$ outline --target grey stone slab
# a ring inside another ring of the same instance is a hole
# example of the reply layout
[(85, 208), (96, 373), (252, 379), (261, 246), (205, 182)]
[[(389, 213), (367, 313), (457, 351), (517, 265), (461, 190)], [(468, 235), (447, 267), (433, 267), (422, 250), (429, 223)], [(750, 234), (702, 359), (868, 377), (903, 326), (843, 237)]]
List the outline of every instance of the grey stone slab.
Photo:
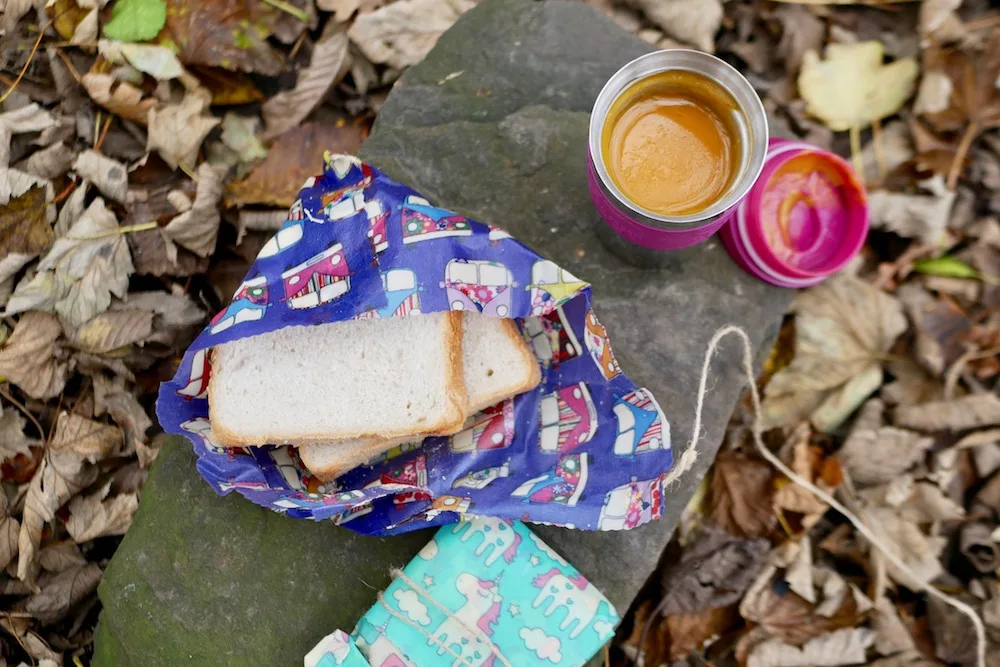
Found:
[[(425, 61), (407, 72), (388, 98), (361, 156), (441, 205), (501, 227), (594, 285), (594, 307), (610, 333), (619, 362), (633, 380), (652, 389), (670, 420), (674, 445), (679, 450), (690, 440), (696, 387), (705, 345), (716, 328), (730, 322), (745, 326), (763, 360), (791, 294), (753, 280), (733, 265), (717, 240), (672, 255), (666, 268), (642, 271), (608, 252), (594, 233), (600, 221), (586, 193), (586, 132), (590, 107), (603, 82), (623, 63), (650, 48), (583, 3), (562, 1), (486, 0), (447, 32)], [(406, 563), (429, 537), (428, 531), (392, 538), (364, 538), (326, 524), (290, 520), (235, 497), (217, 498), (196, 474), (192, 453), (176, 443), (163, 453), (152, 470), (135, 523), (112, 562), (99, 590), (105, 609), (97, 635), (94, 665), (295, 665), (318, 638), (335, 627), (349, 630), (388, 582), (388, 568)], [(537, 529), (624, 611), (653, 569), (683, 509), (713, 458), (741, 389), (737, 346), (725, 344), (714, 362), (697, 466), (669, 490), (661, 521), (625, 533), (592, 533), (542, 527)]]

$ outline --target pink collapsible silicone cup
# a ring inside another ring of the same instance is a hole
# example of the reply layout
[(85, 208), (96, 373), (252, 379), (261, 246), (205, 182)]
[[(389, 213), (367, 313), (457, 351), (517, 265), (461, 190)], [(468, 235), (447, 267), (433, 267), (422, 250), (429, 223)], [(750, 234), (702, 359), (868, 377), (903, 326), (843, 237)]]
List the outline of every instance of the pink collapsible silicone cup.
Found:
[[(772, 138), (760, 178), (738, 208), (737, 213), (721, 234), (725, 246), (735, 261), (750, 273), (763, 280), (784, 287), (803, 287), (816, 284), (844, 267), (863, 245), (869, 228), (867, 200), (864, 189), (849, 165), (840, 157), (806, 143)], [(786, 261), (777, 256), (765, 237), (763, 199), (774, 185), (772, 178), (781, 168), (793, 160), (804, 156), (820, 159), (842, 178), (842, 186), (835, 201), (814, 202), (804, 197), (804, 203), (796, 216), (798, 253), (809, 265), (804, 267)]]

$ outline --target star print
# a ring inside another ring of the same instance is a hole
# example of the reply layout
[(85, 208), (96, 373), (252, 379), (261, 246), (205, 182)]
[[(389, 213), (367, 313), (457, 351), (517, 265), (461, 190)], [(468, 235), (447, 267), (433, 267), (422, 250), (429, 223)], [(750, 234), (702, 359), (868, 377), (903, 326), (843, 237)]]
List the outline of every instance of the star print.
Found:
[(423, 582), (425, 587), (429, 587), (433, 585), (434, 581), (433, 577), (429, 575), (425, 575), (423, 578)]
[(529, 560), (532, 566), (537, 566), (540, 564), (540, 560), (537, 555), (532, 555)]
[(509, 607), (509, 611), (512, 617), (515, 617), (519, 615), (520, 611), (520, 609), (518, 605), (514, 604), (510, 604)]

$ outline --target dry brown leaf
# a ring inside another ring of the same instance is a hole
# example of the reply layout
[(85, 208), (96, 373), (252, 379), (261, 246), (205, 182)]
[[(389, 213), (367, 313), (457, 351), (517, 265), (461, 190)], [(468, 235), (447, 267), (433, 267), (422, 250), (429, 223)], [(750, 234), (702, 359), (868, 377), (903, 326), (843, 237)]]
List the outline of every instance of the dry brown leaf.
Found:
[(0, 352), (0, 373), (30, 396), (40, 399), (50, 398), (60, 394), (69, 376), (69, 365), (62, 359), (56, 344), (62, 333), (62, 327), (56, 317), (42, 312), (29, 312), (22, 315), (13, 332)]
[(841, 274), (797, 295), (791, 309), (796, 313), (795, 355), (790, 365), (775, 374), (766, 387), (763, 408), (766, 427), (792, 425), (810, 417), (817, 429), (827, 432), (837, 428), (882, 382), (881, 358), (908, 326), (901, 305), (891, 296), (854, 277)]
[(723, 634), (739, 620), (734, 606), (711, 608), (697, 612), (667, 616), (664, 620), (670, 640), (669, 660), (679, 660), (701, 649), (713, 639)]
[(630, 0), (630, 4), (640, 9), (650, 21), (664, 31), (666, 35), (681, 42), (692, 45), (705, 52), (714, 53), (715, 34), (719, 29), (723, 16), (722, 3), (718, 0)]
[(1000, 562), (1000, 546), (993, 540), (992, 535), (995, 526), (984, 522), (974, 522), (963, 525), (960, 531), (959, 544), (959, 551), (973, 567), (981, 574), (988, 575), (995, 572)]
[(54, 236), (51, 225), (47, 218), (47, 195), (45, 187), (35, 186), (0, 206), (0, 248), (0, 252), (25, 254), (35, 256), (48, 249), (54, 240)]
[(106, 412), (110, 414), (117, 426), (123, 430), (126, 446), (122, 456), (136, 452), (142, 467), (148, 467), (156, 457), (156, 450), (147, 445), (145, 434), (153, 424), (147, 415), (145, 410), (132, 392), (126, 389), (123, 378), (117, 376), (110, 381), (105, 374), (93, 375), (95, 402), (95, 415), (100, 416)]
[(148, 112), (157, 106), (157, 100), (151, 97), (145, 97), (142, 91), (127, 82), (116, 80), (111, 74), (87, 73), (82, 78), (82, 82), (91, 98), (98, 104), (113, 113), (144, 126), (148, 123)]
[(823, 46), (826, 30), (824, 22), (806, 7), (793, 4), (782, 4), (775, 9), (773, 15), (782, 24), (782, 31), (781, 40), (777, 48), (778, 56), (784, 60), (786, 70), (793, 74), (797, 73), (801, 65), (805, 53), (810, 50), (818, 51)]
[[(915, 573), (918, 581), (897, 568), (890, 562), (886, 561), (885, 566), (890, 577), (898, 583), (914, 590), (919, 590), (921, 585), (932, 580), (944, 571), (939, 559), (947, 541), (941, 537), (927, 535), (913, 522), (904, 518), (898, 510), (887, 507), (873, 507), (864, 510), (862, 518), (899, 559)], [(881, 554), (873, 554), (875, 558), (882, 559)]]
[(933, 439), (907, 430), (884, 425), (883, 412), (885, 406), (880, 399), (869, 399), (861, 409), (860, 413), (842, 447), (836, 454), (853, 483), (862, 485), (877, 484), (889, 482), (921, 460), (933, 443)]
[(340, 153), (354, 153), (367, 135), (367, 127), (357, 122), (346, 123), (312, 123), (290, 130), (277, 139), (270, 149), (267, 157), (247, 178), (229, 185), (227, 189), (227, 205), (239, 206), (253, 204), (280, 206), (286, 209), (291, 206), (298, 194), (302, 182), (319, 172), (325, 150)]
[(96, 316), (66, 337), (76, 347), (94, 353), (107, 353), (119, 348), (139, 342), (147, 338), (152, 333), (153, 313), (139, 310), (118, 310), (111, 312), (106, 312)]
[(876, 635), (874, 647), (876, 651), (882, 655), (890, 655), (900, 652), (916, 649), (915, 642), (902, 621), (896, 608), (887, 597), (883, 596), (876, 601), (873, 625)]
[(32, 9), (35, 0), (8, 0), (5, 4), (5, 12), (3, 16), (3, 24), (5, 35), (12, 35), (19, 20)]
[(73, 165), (73, 170), (96, 185), (99, 190), (106, 196), (120, 203), (125, 203), (128, 190), (128, 174), (126, 166), (93, 150), (87, 150), (80, 154)]
[(54, 229), (56, 237), (60, 238), (66, 235), (72, 226), (81, 216), (85, 209), (85, 202), (89, 188), (88, 184), (85, 180), (75, 189), (63, 205), (59, 212)]
[(126, 62), (139, 71), (150, 75), (159, 81), (164, 81), (182, 77), (186, 72), (172, 49), (154, 44), (129, 43), (103, 39), (98, 42), (98, 52), (106, 59), (117, 64), (122, 64)]
[(319, 40), (314, 47), (309, 65), (298, 73), (298, 78), (294, 89), (281, 92), (267, 100), (262, 107), (262, 114), (267, 127), (266, 139), (273, 139), (294, 127), (304, 120), (321, 101), (332, 87), (341, 81), (350, 69), (349, 41), (347, 36), (334, 22), (330, 22)]
[(223, 119), (221, 139), (222, 143), (234, 153), (239, 163), (247, 164), (265, 158), (268, 152), (261, 142), (260, 137), (260, 119), (256, 116), (247, 116), (239, 115), (233, 112), (227, 112)]
[(138, 495), (133, 493), (107, 497), (111, 486), (110, 480), (102, 488), (91, 494), (77, 496), (70, 501), (69, 508), (70, 517), (66, 522), (67, 531), (78, 544), (109, 535), (124, 535), (131, 524), (134, 513), (138, 506)]
[(16, 518), (10, 515), (10, 509), (8, 506), (8, 500), (5, 492), (0, 492), (0, 568), (6, 569), (7, 566), (17, 554), (18, 544), (18, 536), (20, 529), (20, 524)]
[(926, 194), (915, 194), (877, 190), (869, 194), (869, 209), (871, 225), (875, 228), (894, 232), (906, 238), (916, 238), (929, 245), (936, 245), (941, 241), (946, 231), (955, 199), (955, 193), (948, 189), (942, 176), (936, 175), (918, 184)]
[(21, 282), (7, 306), (7, 313), (14, 313), (33, 308), (53, 309), (44, 298), (51, 299), (54, 303), (54, 310), (73, 326), (78, 326), (107, 309), (111, 300), (111, 294), (123, 298), (127, 290), (128, 278), (134, 271), (125, 236), (120, 231), (115, 217), (106, 207), (103, 200), (98, 198), (87, 209), (64, 236), (58, 239), (38, 266), (39, 272), (30, 283)]
[(47, 571), (57, 573), (84, 565), (87, 563), (78, 546), (72, 541), (52, 542), (38, 552), (38, 564)]
[(42, 131), (57, 124), (55, 119), (49, 111), (43, 108), (36, 103), (31, 103), (20, 108), (0, 114), (0, 125), (4, 126), (13, 134)]
[[(789, 439), (792, 444), (792, 457), (791, 468), (799, 475), (825, 491), (832, 492), (840, 482), (840, 470), (836, 458), (824, 459), (821, 449), (810, 445), (810, 430), (808, 424), (801, 423), (793, 432)], [(799, 523), (807, 531), (827, 512), (828, 506), (810, 491), (782, 477), (777, 480), (772, 500), (775, 513), (792, 512), (801, 516)], [(827, 466), (836, 470), (831, 474), (825, 474)], [(832, 478), (828, 484), (827, 476)]]
[(966, 34), (966, 29), (964, 23), (954, 12), (962, 5), (963, 0), (925, 0), (921, 3), (918, 30), (923, 38), (937, 44), (945, 44), (962, 39)]
[(316, 0), (317, 9), (334, 13), (334, 20), (339, 23), (343, 23), (349, 20), (353, 16), (356, 11), (362, 14), (371, 12), (386, 4), (388, 0)]
[[(98, 473), (96, 466), (85, 464), (86, 456), (76, 452), (64, 445), (62, 449), (50, 448), (31, 481), (25, 501), (21, 529), (18, 541), (19, 558), (16, 577), (29, 583), (34, 578), (36, 554), (45, 524), (55, 519), (55, 512), (68, 500), (95, 481)], [(61, 414), (60, 422), (64, 421)]]
[[(936, 657), (946, 663), (971, 665), (977, 662), (976, 634), (968, 617), (962, 612), (935, 598), (928, 598), (928, 624), (932, 635)], [(958, 596), (960, 600), (976, 608), (981, 603), (965, 592)], [(995, 649), (991, 647), (987, 649), (987, 666), (995, 660)]]
[(373, 12), (358, 16), (347, 33), (351, 40), (373, 63), (384, 63), (401, 70), (420, 62), (433, 47), (442, 33), (446, 30), (466, 11), (475, 5), (474, 0), (400, 0)]
[(151, 312), (158, 316), (153, 327), (185, 327), (203, 324), (206, 313), (184, 292), (180, 290), (173, 293), (157, 291), (132, 292), (128, 294), (126, 302), (114, 305), (111, 310), (124, 309), (133, 309)]
[(207, 112), (211, 101), (211, 95), (205, 88), (187, 91), (180, 103), (164, 105), (149, 112), (147, 151), (156, 150), (168, 165), (175, 169), (179, 164), (193, 170), (202, 143), (208, 134), (221, 121)]
[(65, 570), (53, 576), (39, 593), (28, 599), (25, 604), (25, 611), (30, 613), (44, 625), (48, 625), (61, 619), (68, 615), (72, 607), (89, 595), (96, 589), (102, 574), (101, 568), (95, 564), (88, 564)]
[(760, 537), (769, 535), (777, 523), (777, 519), (772, 510), (772, 470), (766, 463), (739, 453), (723, 452), (717, 457), (713, 469), (709, 515), (716, 524), (735, 535), (747, 537)]
[(70, 169), (74, 161), (75, 151), (63, 142), (57, 142), (34, 153), (25, 161), (24, 166), (25, 171), (41, 178), (50, 180), (60, 177)]
[(1000, 424), (1000, 398), (990, 392), (970, 395), (957, 399), (914, 405), (901, 405), (896, 408), (894, 414), (894, 422), (900, 426), (926, 432), (947, 430), (956, 431)]
[(866, 651), (875, 640), (874, 632), (866, 628), (845, 628), (812, 638), (800, 648), (774, 639), (767, 640), (756, 645), (751, 652), (746, 663), (747, 667), (838, 667), (842, 665), (854, 665), (864, 663), (866, 659)]
[(814, 606), (783, 584), (777, 574), (778, 570), (775, 566), (769, 566), (762, 571), (741, 602), (739, 608), (741, 616), (748, 621), (758, 623), (767, 633), (784, 642), (798, 646), (812, 638), (838, 629), (855, 627), (859, 621), (858, 607), (853, 596), (846, 596), (841, 607), (829, 616), (818, 614)]
[(183, 0), (167, 0), (167, 21), (158, 38), (164, 44), (175, 44), (179, 49), (177, 55), (185, 65), (204, 65), (274, 76), (280, 73), (284, 65), (283, 56), (269, 46), (267, 40), (272, 31), (273, 24), (283, 16), (282, 12), (263, 0), (204, 0), (194, 3)]
[(58, 452), (70, 452), (81, 456), (92, 463), (102, 460), (122, 444), (122, 434), (120, 429), (64, 411), (59, 415), (54, 433), (49, 444), (49, 449)]
[[(223, 174), (207, 163), (202, 163), (197, 170), (198, 179), (195, 199), (190, 208), (174, 218), (162, 230), (164, 238), (171, 242), (181, 245), (200, 257), (208, 257), (214, 252), (220, 224), (219, 204), (222, 196), (222, 180)], [(176, 263), (177, 257), (176, 248), (171, 252), (172, 244), (167, 244), (167, 257)]]
[(0, 462), (21, 454), (30, 454), (30, 447), (38, 442), (27, 437), (23, 431), (27, 421), (15, 408), (5, 409), (0, 408)]

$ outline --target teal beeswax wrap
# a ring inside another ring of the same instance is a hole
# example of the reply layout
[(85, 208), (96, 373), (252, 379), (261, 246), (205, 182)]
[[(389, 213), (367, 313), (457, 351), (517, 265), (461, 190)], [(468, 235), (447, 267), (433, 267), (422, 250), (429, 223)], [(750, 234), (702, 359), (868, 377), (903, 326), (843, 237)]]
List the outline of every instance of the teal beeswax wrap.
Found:
[[(511, 666), (524, 667), (531, 665), (570, 667), (585, 664), (611, 637), (620, 617), (607, 599), (585, 577), (521, 523), (490, 517), (479, 517), (443, 527), (384, 592), (383, 599), (399, 617), (391, 615), (379, 601), (361, 619), (351, 636), (372, 667), (435, 667), (440, 665), (501, 667), (504, 663), (490, 648), (490, 642)], [(447, 614), (428, 599), (428, 595), (451, 613)]]
[(350, 636), (341, 630), (337, 630), (324, 638), (304, 657), (304, 667), (372, 667), (356, 646)]

